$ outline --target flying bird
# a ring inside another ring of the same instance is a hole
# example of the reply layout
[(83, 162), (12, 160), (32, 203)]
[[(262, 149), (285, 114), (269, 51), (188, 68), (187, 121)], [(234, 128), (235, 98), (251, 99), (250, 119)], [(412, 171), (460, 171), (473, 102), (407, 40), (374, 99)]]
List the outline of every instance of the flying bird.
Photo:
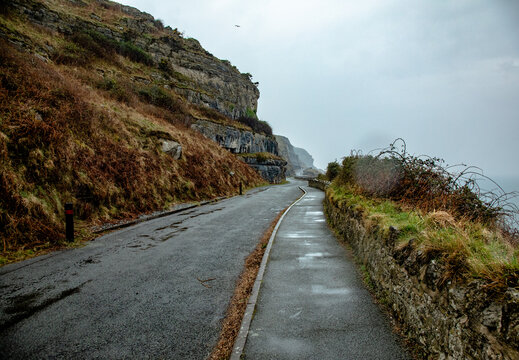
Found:
[(234, 26), (239, 28), (240, 27), (242, 26), (238, 25), (234, 25)]

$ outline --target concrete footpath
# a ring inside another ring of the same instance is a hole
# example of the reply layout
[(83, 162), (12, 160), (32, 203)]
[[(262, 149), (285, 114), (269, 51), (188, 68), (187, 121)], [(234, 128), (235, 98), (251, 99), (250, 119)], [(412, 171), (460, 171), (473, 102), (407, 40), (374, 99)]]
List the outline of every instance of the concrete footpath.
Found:
[(327, 226), (323, 212), (322, 201), (325, 193), (317, 189), (305, 188), (309, 193), (289, 211), (280, 226), (273, 245), (261, 287), (254, 317), (251, 324), (242, 358), (250, 360), (273, 359), (410, 359), (401, 347), (386, 318), (374, 303), (369, 293), (365, 288), (352, 262)]

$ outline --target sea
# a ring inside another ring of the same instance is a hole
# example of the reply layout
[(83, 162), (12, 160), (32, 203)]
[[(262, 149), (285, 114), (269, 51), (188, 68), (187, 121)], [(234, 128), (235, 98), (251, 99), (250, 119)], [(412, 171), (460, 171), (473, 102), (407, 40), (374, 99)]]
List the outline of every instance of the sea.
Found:
[[(519, 177), (505, 176), (497, 176), (490, 178), (501, 187), (505, 193), (517, 192), (518, 193), (516, 197), (510, 198), (509, 201), (513, 203), (519, 207)], [(478, 184), (483, 191), (497, 191), (498, 193), (502, 193), (499, 189), (495, 184), (488, 180), (483, 178), (478, 180)]]
[[(505, 210), (515, 210), (515, 212), (512, 216), (507, 223), (513, 228), (519, 230), (519, 177), (507, 176), (497, 176), (490, 178), (501, 187), (503, 191), (500, 190), (495, 184), (488, 180), (483, 178), (477, 181), (482, 191), (492, 191), (497, 194), (508, 193), (517, 192), (516, 196), (508, 198), (506, 202), (515, 205), (515, 209), (511, 206), (505, 206)], [(502, 207), (505, 204), (501, 204)]]

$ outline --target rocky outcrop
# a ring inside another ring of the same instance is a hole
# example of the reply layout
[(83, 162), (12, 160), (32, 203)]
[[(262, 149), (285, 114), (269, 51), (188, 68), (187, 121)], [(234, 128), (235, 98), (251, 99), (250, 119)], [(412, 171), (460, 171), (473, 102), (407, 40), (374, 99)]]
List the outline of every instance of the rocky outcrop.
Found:
[(285, 173), (286, 169), (286, 161), (282, 160), (274, 159), (263, 159), (256, 157), (241, 157), (245, 163), (246, 163), (254, 169), (259, 173), (261, 177), (274, 184), (278, 184), (284, 181), (286, 177)]
[(247, 154), (262, 153), (268, 153), (278, 156), (278, 144), (275, 137), (236, 128), (203, 120), (198, 120), (190, 126), (201, 133), (208, 138), (216, 142), (221, 146), (236, 154), (243, 154), (246, 156), (240, 156), (241, 159), (259, 173), (261, 177), (271, 183), (280, 183), (285, 180), (287, 162), (283, 160), (262, 156), (247, 156)]
[(298, 157), (301, 165), (302, 169), (312, 168), (316, 168), (314, 166), (314, 160), (312, 156), (304, 149), (302, 148), (294, 147), (294, 151)]
[(234, 153), (254, 153), (267, 152), (278, 156), (278, 145), (275, 138), (270, 136), (249, 131), (238, 129), (234, 127), (203, 120), (198, 120), (190, 126), (201, 133), (208, 138), (216, 142), (221, 146)]
[(173, 157), (173, 159), (177, 160), (181, 158), (182, 154), (182, 146), (177, 142), (172, 140), (162, 139), (160, 140), (162, 148), (162, 151)]
[[(183, 37), (176, 29), (164, 28), (161, 22), (150, 15), (131, 7), (104, 0), (97, 0), (99, 11), (106, 9), (119, 10), (122, 16), (116, 16), (108, 23), (97, 14), (82, 15), (82, 11), (67, 12), (57, 2), (40, 2), (32, 0), (13, 0), (2, 6), (7, 6), (9, 11), (14, 11), (21, 15), (28, 21), (54, 32), (69, 35), (85, 32), (97, 34), (117, 43), (133, 46), (132, 50), (143, 51), (143, 56), (159, 68), (152, 79), (137, 79), (145, 82), (158, 81), (163, 85), (174, 89), (192, 103), (213, 108), (234, 119), (256, 111), (259, 92), (256, 84), (252, 82), (250, 74), (242, 74), (228, 61), (218, 59), (202, 48), (197, 40)], [(0, 36), (19, 46), (35, 53), (40, 57), (48, 61), (53, 56), (55, 49), (48, 45), (42, 46), (33, 44), (23, 35), (0, 24)], [(81, 1), (67, 1), (67, 6), (83, 7), (87, 5)]]
[(300, 175), (303, 169), (299, 158), (295, 152), (294, 148), (287, 137), (279, 135), (275, 135), (276, 140), (278, 144), (279, 156), (283, 157), (287, 161), (286, 172), (286, 176), (293, 176)]
[(497, 288), (474, 278), (464, 283), (449, 281), (442, 265), (421, 255), (415, 248), (411, 240), (406, 246), (396, 246), (395, 241), (398, 230), (391, 228), (386, 234), (377, 227), (367, 228), (362, 220), (362, 214), (352, 208), (342, 207), (333, 203), (327, 198), (325, 202), (325, 212), (330, 223), (340, 236), (350, 244), (356, 256), (365, 266), (377, 295), (380, 301), (388, 305), (393, 315), (399, 322), (405, 335), (420, 348), (421, 358), (434, 359), (519, 359), (519, 289), (511, 288)]
[[(313, 157), (304, 149), (293, 146), (287, 137), (279, 135), (275, 135), (277, 141), (279, 146), (279, 155), (287, 160), (287, 176), (300, 176), (302, 175), (315, 177), (319, 174), (319, 170), (315, 168), (313, 163), (314, 161)], [(306, 170), (310, 174), (303, 174)]]

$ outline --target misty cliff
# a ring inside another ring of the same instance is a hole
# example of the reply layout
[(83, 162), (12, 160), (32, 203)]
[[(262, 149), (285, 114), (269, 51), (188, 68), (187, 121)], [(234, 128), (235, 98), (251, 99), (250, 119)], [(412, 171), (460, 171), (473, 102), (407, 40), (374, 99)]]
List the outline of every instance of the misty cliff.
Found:
[(302, 148), (294, 147), (294, 151), (296, 154), (301, 164), (303, 169), (314, 168), (315, 168), (314, 164), (314, 160), (312, 156), (304, 149)]
[(287, 170), (286, 175), (291, 176), (302, 175), (306, 169), (315, 169), (313, 162), (313, 157), (304, 149), (293, 146), (288, 138), (284, 136), (279, 135), (275, 135), (278, 144), (279, 150), (279, 155), (284, 158), (287, 162)]

